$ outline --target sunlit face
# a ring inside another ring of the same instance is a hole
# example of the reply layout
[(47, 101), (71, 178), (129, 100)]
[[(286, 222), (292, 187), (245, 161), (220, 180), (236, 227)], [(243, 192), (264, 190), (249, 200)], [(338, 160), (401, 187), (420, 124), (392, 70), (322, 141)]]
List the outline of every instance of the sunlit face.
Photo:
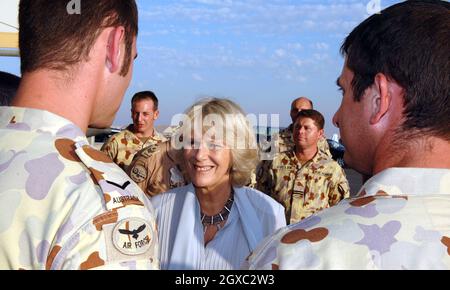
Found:
[(297, 148), (303, 149), (317, 148), (317, 144), (320, 138), (323, 134), (323, 129), (319, 129), (315, 123), (314, 119), (303, 117), (298, 118), (294, 124), (293, 135), (294, 141)]
[(303, 110), (308, 110), (312, 109), (311, 103), (305, 98), (301, 98), (293, 103), (291, 107), (290, 115), (292, 120), (292, 123), (295, 123), (298, 113)]
[(198, 188), (204, 188), (211, 190), (230, 183), (230, 171), (232, 160), (231, 151), (222, 140), (214, 140), (214, 138), (202, 137), (193, 137), (191, 140), (190, 145), (185, 146), (183, 153), (187, 171), (193, 184)]
[(134, 128), (134, 132), (141, 135), (145, 137), (152, 136), (154, 129), (154, 121), (158, 118), (159, 114), (158, 110), (155, 110), (153, 100), (149, 99), (139, 100), (134, 102), (131, 110)]
[(346, 148), (344, 159), (346, 164), (362, 173), (371, 174), (371, 169), (373, 157), (370, 153), (370, 129), (367, 125), (370, 117), (370, 109), (367, 105), (367, 99), (364, 94), (360, 102), (355, 101), (353, 92), (352, 83), (354, 73), (345, 65), (341, 74), (338, 80), (338, 85), (343, 95), (341, 104), (338, 110), (333, 117), (333, 122), (340, 130), (342, 142)]

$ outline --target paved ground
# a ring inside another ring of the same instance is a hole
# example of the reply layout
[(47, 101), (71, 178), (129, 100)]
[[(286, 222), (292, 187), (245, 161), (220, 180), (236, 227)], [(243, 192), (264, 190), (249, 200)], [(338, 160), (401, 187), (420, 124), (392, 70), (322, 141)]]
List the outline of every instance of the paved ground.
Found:
[(352, 169), (345, 169), (345, 172), (350, 185), (351, 195), (352, 196), (353, 196), (358, 193), (358, 192), (362, 185), (362, 177), (359, 173)]

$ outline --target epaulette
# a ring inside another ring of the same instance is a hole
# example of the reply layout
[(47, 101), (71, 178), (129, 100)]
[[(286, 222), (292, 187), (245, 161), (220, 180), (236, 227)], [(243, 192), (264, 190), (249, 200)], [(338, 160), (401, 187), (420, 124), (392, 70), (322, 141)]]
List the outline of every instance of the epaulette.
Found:
[(91, 177), (93, 180), (101, 189), (107, 210), (112, 210), (130, 205), (144, 206), (144, 204), (137, 192), (130, 181), (129, 177), (110, 159), (108, 155), (89, 146), (90, 145), (83, 141), (75, 144), (75, 154), (91, 173)]

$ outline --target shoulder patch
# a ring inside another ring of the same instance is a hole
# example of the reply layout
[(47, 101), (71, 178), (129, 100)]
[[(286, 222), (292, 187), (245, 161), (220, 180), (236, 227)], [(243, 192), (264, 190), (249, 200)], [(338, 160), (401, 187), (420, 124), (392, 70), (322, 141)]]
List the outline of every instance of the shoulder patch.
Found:
[(146, 180), (147, 178), (147, 170), (144, 166), (140, 165), (136, 165), (131, 169), (130, 176), (134, 182), (135, 181), (136, 183), (140, 183)]
[(158, 149), (158, 145), (156, 144), (152, 144), (147, 147), (142, 151), (141, 156), (145, 157), (143, 158), (148, 158), (152, 156), (157, 150)]
[(128, 218), (123, 220), (116, 224), (114, 228), (112, 236), (113, 242), (114, 247), (120, 252), (125, 255), (130, 256), (137, 256), (146, 253), (150, 248), (152, 244), (151, 242), (154, 238), (154, 233), (152, 228), (149, 223), (144, 220), (140, 218)]

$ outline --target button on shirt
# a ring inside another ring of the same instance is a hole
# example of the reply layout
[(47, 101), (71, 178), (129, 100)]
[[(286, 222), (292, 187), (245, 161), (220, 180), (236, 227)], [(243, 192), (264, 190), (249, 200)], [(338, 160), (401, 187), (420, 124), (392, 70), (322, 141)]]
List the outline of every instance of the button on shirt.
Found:
[(280, 231), (264, 242), (260, 246), (249, 259), (250, 269), (450, 269), (450, 229), (449, 225), (450, 215), (450, 169), (400, 168), (390, 168), (376, 175), (365, 184), (357, 197), (345, 200), (338, 205)]
[(144, 142), (131, 131), (133, 126), (134, 125), (130, 125), (127, 129), (119, 133), (112, 136), (102, 147), (101, 151), (102, 151), (109, 155), (112, 160), (117, 164), (125, 171), (127, 170), (133, 159), (136, 153), (149, 146), (157, 144), (163, 142), (167, 140), (165, 137), (155, 130), (154, 131), (154, 136), (150, 137)]
[(258, 182), (257, 189), (268, 194), (278, 201), (285, 207), (286, 217), (288, 224), (292, 224), (312, 215), (316, 212), (335, 205), (343, 199), (349, 197), (349, 186), (343, 169), (334, 161), (320, 150), (313, 159), (302, 165), (298, 160), (293, 150), (276, 155), (273, 161), (264, 161), (258, 172)]
[(107, 155), (89, 146), (87, 139), (81, 129), (66, 119), (46, 111), (0, 106), (0, 269), (132, 269), (159, 269), (158, 241), (153, 207), (140, 189)]

